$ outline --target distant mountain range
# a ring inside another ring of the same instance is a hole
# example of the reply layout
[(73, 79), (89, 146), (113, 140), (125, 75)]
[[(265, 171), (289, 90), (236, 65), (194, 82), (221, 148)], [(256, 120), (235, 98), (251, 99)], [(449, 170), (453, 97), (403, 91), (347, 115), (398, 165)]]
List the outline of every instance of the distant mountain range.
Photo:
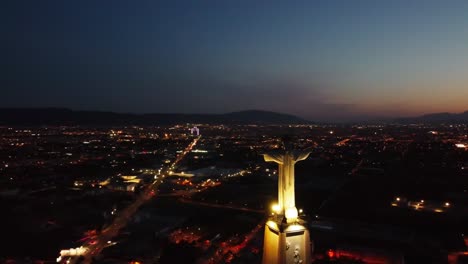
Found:
[[(254, 110), (241, 111), (223, 114), (199, 114), (155, 113), (141, 114), (108, 112), (98, 111), (77, 111), (64, 108), (0, 108), (0, 125), (18, 125), (27, 126), (50, 125), (88, 125), (97, 126), (101, 125), (105, 126), (112, 125), (165, 125), (185, 123), (228, 124), (312, 124), (312, 122), (296, 116), (287, 114), (268, 111)], [(365, 123), (384, 123), (393, 122), (405, 124), (414, 123), (468, 123), (468, 111), (461, 113), (440, 113), (428, 114), (417, 117), (386, 119), (371, 121)]]
[(417, 117), (402, 118), (396, 119), (396, 122), (401, 123), (468, 123), (468, 111), (466, 111), (462, 113), (438, 113), (428, 114)]
[(161, 113), (139, 114), (92, 111), (78, 111), (62, 108), (0, 108), (0, 124), (5, 125), (92, 125), (164, 125), (182, 123), (232, 124), (305, 124), (310, 122), (296, 116), (287, 114), (265, 111), (255, 110), (251, 110), (221, 114), (167, 114)]

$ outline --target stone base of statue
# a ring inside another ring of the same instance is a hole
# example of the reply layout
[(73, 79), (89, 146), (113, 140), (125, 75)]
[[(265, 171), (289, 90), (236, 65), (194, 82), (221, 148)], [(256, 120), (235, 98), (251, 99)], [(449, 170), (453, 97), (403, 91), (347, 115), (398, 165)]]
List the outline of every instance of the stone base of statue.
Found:
[(283, 217), (277, 216), (272, 216), (267, 222), (265, 227), (263, 257), (262, 264), (283, 264), (287, 263), (296, 264), (309, 264), (311, 261), (311, 247), (309, 231), (307, 230), (304, 220), (299, 219), (294, 223), (287, 223)]

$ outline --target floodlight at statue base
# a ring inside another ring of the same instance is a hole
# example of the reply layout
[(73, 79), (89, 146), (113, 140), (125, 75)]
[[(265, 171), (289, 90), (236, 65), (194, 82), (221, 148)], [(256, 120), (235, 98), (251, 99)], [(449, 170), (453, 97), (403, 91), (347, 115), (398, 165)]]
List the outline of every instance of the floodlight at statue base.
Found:
[(288, 263), (303, 264), (310, 263), (311, 259), (311, 252), (310, 235), (303, 220), (299, 219), (294, 223), (287, 223), (286, 221), (282, 221), (282, 217), (272, 217), (267, 222), (265, 226), (264, 243), (264, 247), (262, 263), (265, 264), (284, 264)]

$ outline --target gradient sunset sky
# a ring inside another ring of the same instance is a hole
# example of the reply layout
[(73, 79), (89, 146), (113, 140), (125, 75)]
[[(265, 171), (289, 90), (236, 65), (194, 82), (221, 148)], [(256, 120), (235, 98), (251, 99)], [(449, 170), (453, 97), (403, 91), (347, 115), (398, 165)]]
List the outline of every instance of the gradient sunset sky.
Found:
[(220, 113), (250, 109), (260, 109), (284, 112), (319, 121), (354, 120), (384, 117), (409, 116), (437, 112), (460, 112), (468, 110), (468, 1), (395, 0), (389, 1), (312, 1), (276, 1), (170, 0), (166, 1), (148, 0), (129, 1), (117, 0), (30, 0), (11, 0), (0, 3), (0, 67), (1, 107), (63, 107), (78, 109), (126, 112), (161, 112)]

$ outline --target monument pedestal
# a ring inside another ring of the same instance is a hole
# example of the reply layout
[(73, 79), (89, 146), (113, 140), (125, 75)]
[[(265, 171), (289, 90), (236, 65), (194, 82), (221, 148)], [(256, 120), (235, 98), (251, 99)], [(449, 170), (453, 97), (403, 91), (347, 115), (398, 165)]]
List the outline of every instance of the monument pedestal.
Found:
[(267, 222), (265, 226), (264, 242), (263, 259), (262, 264), (286, 264), (284, 263), (292, 264), (309, 264), (311, 260), (311, 248), (309, 232), (305, 226), (305, 222), (298, 218), (296, 223), (286, 223), (285, 221), (281, 221), (279, 217), (272, 217)]

